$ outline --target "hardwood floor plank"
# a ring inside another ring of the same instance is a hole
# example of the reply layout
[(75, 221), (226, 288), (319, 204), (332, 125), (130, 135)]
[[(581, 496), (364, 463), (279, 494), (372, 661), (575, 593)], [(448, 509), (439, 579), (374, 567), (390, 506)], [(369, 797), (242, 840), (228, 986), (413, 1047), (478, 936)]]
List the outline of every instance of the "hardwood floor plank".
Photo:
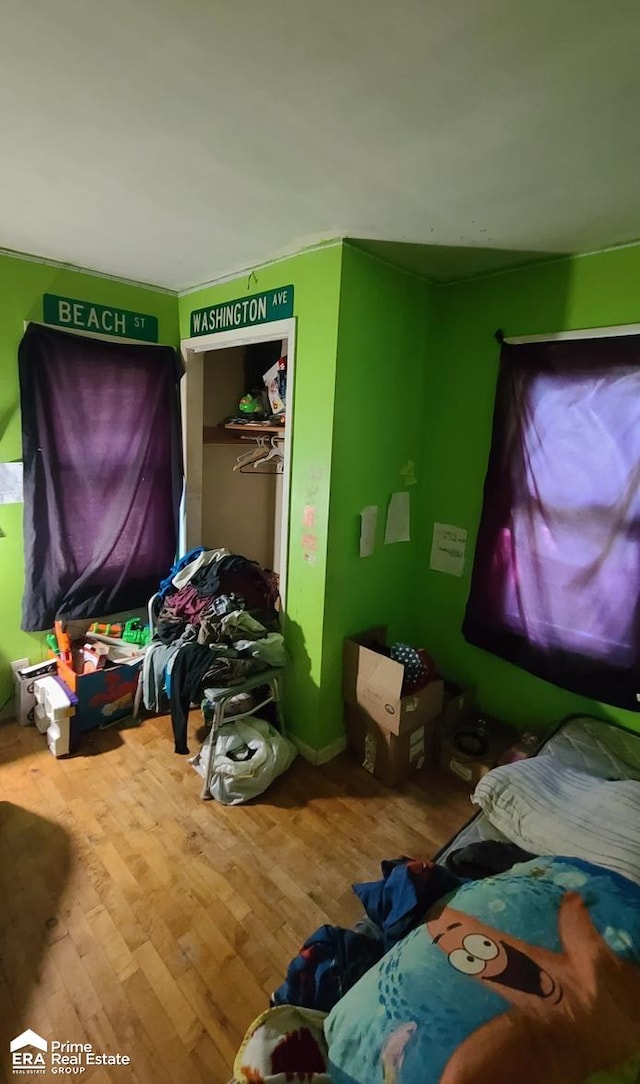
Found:
[(116, 914), (115, 919), (109, 911), (101, 906), (93, 909), (87, 913), (87, 920), (97, 940), (103, 947), (112, 968), (116, 975), (123, 973), (128, 969), (132, 961), (131, 951), (122, 936), (117, 924), (120, 916)]
[(187, 1043), (194, 1038), (196, 1018), (188, 1002), (182, 994), (175, 980), (175, 974), (171, 973), (151, 942), (147, 941), (134, 952), (134, 957), (175, 1028), (180, 1039)]
[(90, 732), (77, 756), (56, 762), (36, 729), (0, 724), (0, 1043), (30, 1026), (50, 1039), (92, 1043), (98, 1052), (130, 1054), (129, 1069), (96, 1067), (82, 1076), (90, 1084), (228, 1084), (235, 1052), (249, 1023), (267, 1007), (270, 994), (283, 981), (288, 963), (314, 929), (325, 923), (351, 927), (363, 914), (350, 884), (379, 877), (381, 859), (407, 854), (427, 859), (472, 812), (465, 787), (447, 776), (422, 774), (393, 792), (384, 788), (345, 755), (319, 769), (298, 758), (288, 773), (250, 806), (228, 807), (199, 801), (200, 779), (173, 750), (169, 719), (161, 716), (138, 727)]

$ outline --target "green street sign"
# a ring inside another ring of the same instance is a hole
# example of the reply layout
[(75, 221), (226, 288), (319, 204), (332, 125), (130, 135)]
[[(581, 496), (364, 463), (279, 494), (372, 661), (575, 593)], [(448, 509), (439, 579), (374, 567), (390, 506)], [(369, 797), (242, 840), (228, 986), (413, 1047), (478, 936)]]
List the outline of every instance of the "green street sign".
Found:
[(155, 343), (158, 343), (158, 320), (155, 316), (44, 293), (43, 298), (43, 315), (44, 323), (70, 329)]
[(190, 315), (190, 333), (191, 337), (222, 331), (232, 330), (288, 318), (293, 315), (294, 285), (288, 285), (279, 288), (192, 311)]

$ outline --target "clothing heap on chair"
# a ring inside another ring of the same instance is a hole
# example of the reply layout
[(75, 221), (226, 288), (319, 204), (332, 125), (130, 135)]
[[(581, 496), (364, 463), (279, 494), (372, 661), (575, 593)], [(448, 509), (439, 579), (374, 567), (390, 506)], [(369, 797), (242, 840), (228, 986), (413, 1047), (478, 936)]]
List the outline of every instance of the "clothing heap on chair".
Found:
[(163, 711), (170, 705), (176, 753), (187, 754), (187, 718), (190, 704), (199, 701), (206, 686), (231, 687), (272, 667), (284, 666), (287, 658), (279, 626), (277, 577), (253, 561), (222, 549), (205, 551), (200, 547), (180, 559), (160, 586), (161, 607), (156, 620), (154, 638), (145, 655), (143, 675), (143, 695), (145, 707), (152, 711)]

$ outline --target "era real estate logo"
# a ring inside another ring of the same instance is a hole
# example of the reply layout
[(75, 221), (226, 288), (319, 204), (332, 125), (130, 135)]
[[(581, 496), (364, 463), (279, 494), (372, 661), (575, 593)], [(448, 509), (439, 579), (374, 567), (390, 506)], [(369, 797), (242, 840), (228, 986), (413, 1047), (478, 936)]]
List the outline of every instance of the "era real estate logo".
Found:
[(14, 1073), (44, 1075), (47, 1070), (47, 1062), (45, 1056), (48, 1051), (48, 1042), (30, 1028), (10, 1042), (10, 1051), (12, 1058), (12, 1066)]
[(54, 1041), (49, 1042), (30, 1028), (10, 1042), (13, 1074), (27, 1076), (44, 1075), (48, 1072), (54, 1075), (81, 1075), (90, 1067), (105, 1065), (113, 1066), (130, 1064), (130, 1057), (125, 1054), (96, 1053), (91, 1044)]

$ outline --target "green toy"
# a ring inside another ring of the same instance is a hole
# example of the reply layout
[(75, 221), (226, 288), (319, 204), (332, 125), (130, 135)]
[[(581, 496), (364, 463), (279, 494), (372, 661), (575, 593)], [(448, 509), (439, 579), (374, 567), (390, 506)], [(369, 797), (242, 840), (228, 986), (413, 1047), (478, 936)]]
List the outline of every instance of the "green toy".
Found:
[(262, 411), (262, 406), (256, 398), (250, 394), (246, 394), (240, 399), (239, 406), (240, 413), (251, 414)]
[(124, 630), (121, 637), (122, 641), (143, 647), (148, 645), (152, 638), (150, 628), (148, 625), (143, 626), (139, 618), (131, 618), (125, 622)]

